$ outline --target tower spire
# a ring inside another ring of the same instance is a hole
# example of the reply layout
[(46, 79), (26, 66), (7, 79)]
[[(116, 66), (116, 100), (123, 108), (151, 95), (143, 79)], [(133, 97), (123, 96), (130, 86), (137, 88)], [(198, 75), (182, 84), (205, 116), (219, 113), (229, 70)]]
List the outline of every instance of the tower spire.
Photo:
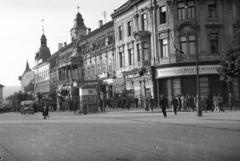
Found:
[(44, 35), (44, 21), (45, 21), (43, 17), (41, 21), (42, 21), (42, 31)]
[(79, 2), (77, 8), (79, 14), (79, 8), (80, 10), (79, 4)]

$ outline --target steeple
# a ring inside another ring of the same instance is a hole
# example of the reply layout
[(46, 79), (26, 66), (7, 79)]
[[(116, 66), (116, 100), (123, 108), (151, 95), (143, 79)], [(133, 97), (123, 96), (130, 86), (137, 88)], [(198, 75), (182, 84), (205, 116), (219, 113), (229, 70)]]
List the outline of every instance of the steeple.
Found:
[(47, 40), (45, 35), (44, 34), (44, 19), (42, 19), (42, 31), (41, 42), (41, 46), (42, 46), (46, 47), (47, 45)]
[(29, 72), (27, 71), (31, 71), (30, 67), (29, 66), (28, 60), (27, 59), (26, 66), (24, 73)]
[(42, 34), (41, 38), (40, 42), (41, 40), (41, 45), (38, 52), (36, 53), (35, 60), (38, 60), (36, 61), (42, 60), (42, 62), (43, 62), (48, 59), (51, 55), (49, 48), (47, 46), (47, 39), (44, 33), (44, 19), (42, 19), (42, 30), (43, 34)]
[(77, 13), (75, 18), (74, 20), (74, 24), (72, 29), (71, 30), (71, 35), (72, 41), (74, 41), (78, 39), (80, 39), (87, 34), (87, 28), (84, 23), (84, 19), (83, 19), (81, 14), (79, 12), (79, 4), (77, 8), (78, 9), (78, 13)]

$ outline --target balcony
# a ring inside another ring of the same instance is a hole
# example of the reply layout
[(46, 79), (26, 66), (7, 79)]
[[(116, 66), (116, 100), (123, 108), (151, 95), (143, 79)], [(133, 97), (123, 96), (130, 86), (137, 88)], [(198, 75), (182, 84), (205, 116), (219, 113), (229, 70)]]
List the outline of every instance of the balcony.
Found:
[(68, 58), (60, 59), (59, 62), (59, 66), (60, 68), (63, 67), (74, 65), (80, 65), (81, 63), (80, 58), (78, 57), (66, 57)]
[[(164, 65), (178, 63), (188, 63), (195, 62), (196, 60), (196, 55), (192, 55), (185, 54), (181, 55), (176, 55), (178, 56), (173, 55), (169, 57), (164, 58), (160, 58), (159, 63), (159, 65)], [(220, 61), (221, 59), (221, 55), (219, 54), (203, 54), (201, 55), (200, 53), (199, 57), (199, 61), (202, 62), (216, 61)]]

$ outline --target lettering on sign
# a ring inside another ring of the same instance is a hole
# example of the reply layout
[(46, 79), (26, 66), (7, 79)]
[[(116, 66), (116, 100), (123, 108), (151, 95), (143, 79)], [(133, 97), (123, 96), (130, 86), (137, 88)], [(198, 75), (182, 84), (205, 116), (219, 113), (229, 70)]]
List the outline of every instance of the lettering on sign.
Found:
[[(195, 75), (196, 73), (196, 66), (187, 66), (183, 67), (177, 67), (169, 68), (157, 69), (157, 73), (156, 78), (172, 77), (175, 76), (191, 75)], [(221, 66), (217, 65), (202, 65), (204, 66), (199, 66), (199, 74), (218, 74), (218, 68)]]

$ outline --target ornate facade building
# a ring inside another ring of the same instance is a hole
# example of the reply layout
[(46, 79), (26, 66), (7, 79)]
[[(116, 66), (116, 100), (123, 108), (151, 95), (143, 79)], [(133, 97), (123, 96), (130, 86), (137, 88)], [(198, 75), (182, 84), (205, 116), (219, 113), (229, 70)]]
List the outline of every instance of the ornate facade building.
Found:
[(106, 95), (107, 98), (111, 97), (112, 93), (112, 86), (113, 80), (115, 73), (114, 74), (115, 66), (115, 56), (114, 35), (113, 21), (107, 23), (103, 25), (101, 20), (100, 22), (99, 20), (99, 28), (89, 33), (88, 34), (85, 38), (79, 41), (78, 42), (78, 48), (79, 52), (83, 59), (84, 69), (84, 80), (87, 81), (101, 81), (101, 82), (103, 89), (102, 89)]
[[(151, 1), (147, 0), (140, 0), (132, 1), (130, 0), (120, 7), (121, 8), (116, 9), (112, 15), (114, 22), (115, 37), (116, 59), (116, 75), (117, 79), (115, 87), (115, 92), (121, 93), (130, 97), (134, 97), (139, 99), (142, 104), (146, 97), (150, 95), (153, 96), (153, 81), (152, 70), (151, 66), (154, 66), (154, 45), (153, 35), (155, 34), (154, 29), (154, 20), (152, 9), (152, 5)], [(119, 86), (123, 86), (123, 88), (119, 88)]]
[(35, 57), (36, 65), (37, 66), (33, 67), (33, 70), (35, 74), (35, 85), (34, 90), (35, 94), (39, 93), (43, 95), (48, 96), (50, 92), (50, 64), (47, 60), (51, 57), (51, 54), (49, 49), (47, 45), (47, 40), (45, 35), (43, 34), (41, 37), (41, 45), (38, 52), (37, 52)]
[[(176, 0), (172, 1), (168, 0), (156, 0), (154, 4), (156, 22), (156, 71), (157, 99), (160, 94), (166, 94), (171, 101), (172, 96), (181, 95), (196, 95), (196, 63), (199, 63), (199, 71), (200, 93), (202, 97), (209, 95), (220, 94), (224, 97), (224, 102), (227, 102), (227, 91), (226, 84), (220, 81), (217, 69), (219, 68), (219, 64), (222, 55), (226, 48), (232, 43), (234, 35), (236, 34), (236, 25), (239, 20), (239, 1), (232, 0), (228, 1), (220, 0), (211, 0), (207, 1), (203, 0)], [(236, 100), (239, 100), (239, 80), (235, 79), (233, 83), (233, 95)]]

